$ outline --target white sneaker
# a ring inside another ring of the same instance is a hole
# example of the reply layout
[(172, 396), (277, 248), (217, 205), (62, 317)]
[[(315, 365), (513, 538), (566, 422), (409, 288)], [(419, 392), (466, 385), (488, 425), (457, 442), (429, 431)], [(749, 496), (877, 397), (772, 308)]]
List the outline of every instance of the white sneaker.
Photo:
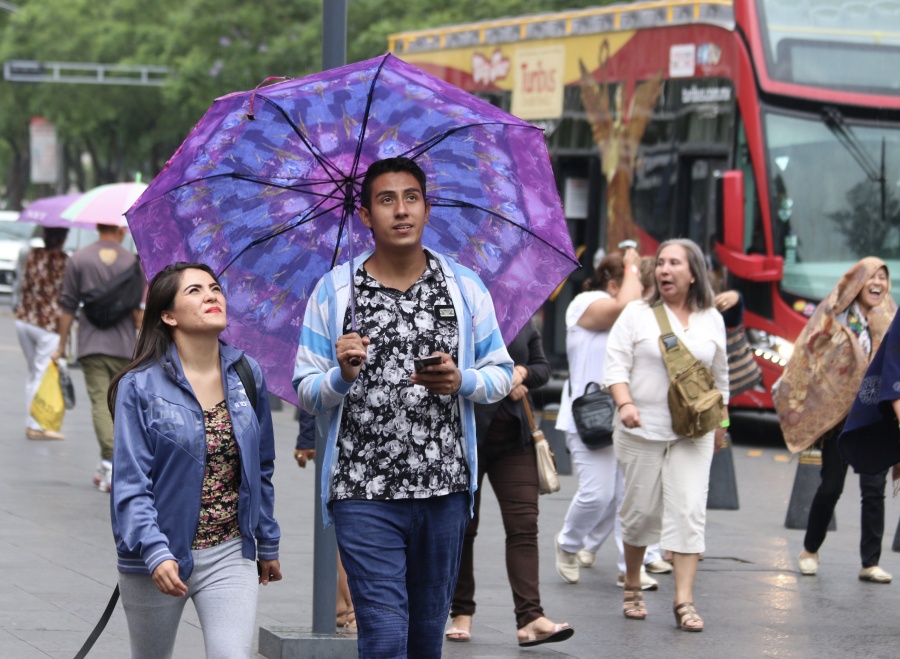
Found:
[(673, 572), (673, 564), (662, 559), (649, 562), (644, 566), (647, 572), (655, 574), (668, 574)]
[(878, 566), (874, 566), (867, 568), (861, 568), (859, 575), (859, 580), (875, 583), (889, 584), (892, 580), (892, 575), (888, 573)]
[(819, 560), (818, 553), (806, 557), (801, 554), (798, 558), (799, 571), (802, 575), (813, 576), (817, 574)]
[(112, 470), (112, 462), (107, 460), (102, 460), (98, 466), (97, 471), (94, 475), (93, 481), (99, 491), (107, 493), (110, 491)]
[(558, 543), (558, 534), (554, 537), (554, 541), (556, 552), (556, 568), (559, 575), (566, 583), (574, 584), (579, 581), (579, 565), (577, 557), (577, 553), (569, 552), (562, 550)]
[(577, 551), (576, 557), (581, 567), (590, 568), (594, 565), (596, 557), (596, 553), (585, 549)]
[[(658, 582), (653, 578), (649, 576), (646, 572), (642, 571), (641, 574), (641, 586), (642, 590), (658, 590)], [(619, 588), (624, 588), (625, 584), (625, 574), (619, 573), (616, 584)]]

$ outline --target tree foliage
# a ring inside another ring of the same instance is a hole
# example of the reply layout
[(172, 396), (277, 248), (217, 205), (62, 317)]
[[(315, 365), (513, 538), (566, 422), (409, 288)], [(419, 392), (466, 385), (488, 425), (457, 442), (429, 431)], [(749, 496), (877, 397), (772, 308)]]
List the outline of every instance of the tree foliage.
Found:
[[(18, 207), (25, 198), (53, 191), (26, 188), (28, 165), (28, 125), (31, 117), (42, 116), (54, 123), (65, 150), (66, 177), (59, 191), (73, 187), (83, 189), (106, 182), (132, 180), (138, 171), (147, 179), (155, 175), (216, 97), (233, 91), (253, 88), (268, 76), (303, 76), (321, 69), (322, 0), (157, 0), (151, 3), (132, 0), (17, 0), (20, 10), (14, 14), (0, 13), (0, 59), (169, 66), (171, 73), (163, 87), (81, 84), (0, 82), (0, 206)], [(426, 0), (348, 0), (347, 60), (353, 62), (385, 53), (389, 33), (477, 20), (607, 4), (603, 2), (543, 0), (459, 0), (443, 5)]]

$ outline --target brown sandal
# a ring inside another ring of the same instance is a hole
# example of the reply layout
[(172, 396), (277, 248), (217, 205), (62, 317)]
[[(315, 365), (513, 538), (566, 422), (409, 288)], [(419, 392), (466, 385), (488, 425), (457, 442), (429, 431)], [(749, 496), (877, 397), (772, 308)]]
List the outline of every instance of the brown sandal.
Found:
[(646, 619), (647, 611), (640, 588), (634, 589), (625, 588), (624, 592), (623, 613), (626, 618), (632, 620), (642, 620)]
[[(673, 611), (676, 619), (676, 623), (680, 630), (691, 632), (702, 632), (704, 628), (703, 624), (703, 620), (698, 614), (692, 602), (684, 602), (673, 607)], [(687, 623), (697, 623), (701, 624), (692, 626)]]
[(339, 631), (349, 632), (357, 630), (357, 625), (355, 617), (355, 613), (353, 609), (350, 609), (346, 611), (336, 614), (336, 629)]

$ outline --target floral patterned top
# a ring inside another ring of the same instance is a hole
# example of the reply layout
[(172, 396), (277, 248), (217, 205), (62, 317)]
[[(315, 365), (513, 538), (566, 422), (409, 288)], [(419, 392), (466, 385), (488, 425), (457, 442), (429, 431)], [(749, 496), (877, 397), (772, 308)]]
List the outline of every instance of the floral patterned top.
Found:
[[(430, 394), (424, 387), (410, 383), (414, 357), (428, 356), (434, 351), (445, 352), (458, 362), (458, 324), (443, 273), (437, 260), (429, 254), (425, 271), (415, 284), (403, 292), (383, 286), (360, 266), (355, 275), (357, 332), (371, 339), (366, 360), (357, 379), (346, 396), (338, 439), (339, 452), (333, 483), (332, 499), (396, 499), (423, 498), (467, 491), (469, 475), (462, 444), (460, 414), (456, 396)], [(351, 332), (349, 308), (344, 321), (344, 333)]]
[(201, 498), (201, 507), (199, 524), (191, 549), (204, 549), (221, 544), (238, 536), (240, 532), (238, 524), (238, 502), (241, 474), (239, 449), (233, 433), (232, 424), (225, 400), (204, 412), (207, 446), (207, 458)]
[(67, 254), (60, 250), (49, 250), (45, 248), (36, 248), (30, 252), (26, 259), (22, 277), (19, 302), (15, 314), (17, 319), (56, 334), (60, 310), (59, 301), (68, 258)]
[(856, 336), (867, 357), (871, 357), (872, 349), (872, 342), (867, 320), (866, 316), (861, 310), (857, 302), (855, 300), (845, 311), (837, 315), (837, 319), (851, 330)]

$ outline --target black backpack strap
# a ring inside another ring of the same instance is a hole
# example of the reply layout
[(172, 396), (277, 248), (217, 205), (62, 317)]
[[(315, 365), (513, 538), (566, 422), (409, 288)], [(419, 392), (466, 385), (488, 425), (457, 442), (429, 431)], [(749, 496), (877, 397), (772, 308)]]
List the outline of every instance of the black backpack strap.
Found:
[(95, 627), (84, 644), (73, 659), (84, 659), (88, 654), (105, 628), (115, 608), (119, 595), (119, 586), (117, 585), (114, 590), (105, 610)]
[(255, 412), (257, 408), (257, 401), (258, 393), (254, 377), (250, 366), (246, 357), (243, 353), (240, 358), (235, 364), (235, 369), (244, 387), (253, 408)]

